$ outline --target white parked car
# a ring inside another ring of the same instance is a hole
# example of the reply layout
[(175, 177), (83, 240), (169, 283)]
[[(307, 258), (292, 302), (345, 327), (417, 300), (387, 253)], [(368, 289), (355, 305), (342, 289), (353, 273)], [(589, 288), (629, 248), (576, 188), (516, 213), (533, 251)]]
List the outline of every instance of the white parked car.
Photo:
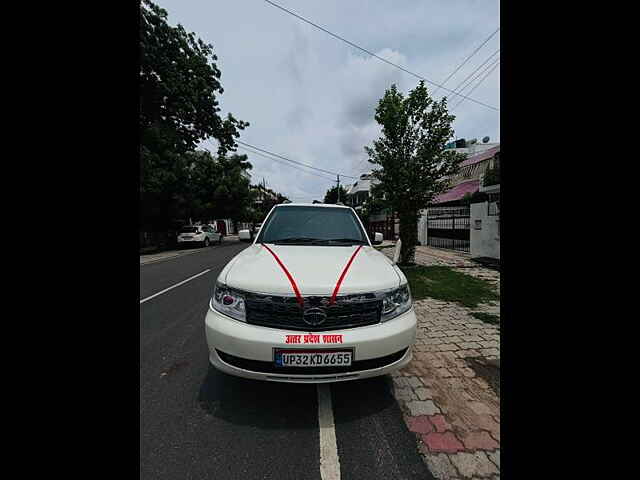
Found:
[[(205, 327), (210, 361), (214, 367), (229, 374), (252, 379), (287, 382), (313, 383), (343, 381), (382, 375), (402, 367), (411, 360), (416, 333), (416, 320), (406, 276), (391, 260), (373, 247), (360, 220), (350, 207), (331, 205), (294, 203), (277, 205), (271, 210), (253, 244), (234, 257), (222, 270), (215, 285), (205, 321)], [(376, 233), (376, 243), (381, 243), (383, 235)]]
[(185, 226), (179, 231), (177, 239), (178, 246), (198, 244), (207, 247), (214, 243), (222, 243), (222, 237), (220, 233), (216, 231), (212, 226), (206, 225), (198, 226)]

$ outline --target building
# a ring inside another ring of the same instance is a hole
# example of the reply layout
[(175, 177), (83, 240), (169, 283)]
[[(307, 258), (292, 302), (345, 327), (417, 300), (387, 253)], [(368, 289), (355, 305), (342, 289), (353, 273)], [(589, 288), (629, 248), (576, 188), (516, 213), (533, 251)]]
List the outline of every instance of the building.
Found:
[[(472, 145), (453, 149), (462, 153), (466, 153), (470, 156), (462, 163), (458, 173), (449, 179), (450, 189), (436, 197), (431, 205), (424, 211), (418, 225), (418, 240), (420, 244), (441, 248), (453, 249), (471, 253), (471, 227), (476, 228), (477, 222), (472, 222), (471, 209), (468, 197), (481, 190), (484, 176), (488, 169), (499, 167), (500, 144), (489, 145), (485, 143), (473, 154), (468, 153), (473, 151)], [(494, 212), (499, 191), (488, 191), (489, 198), (487, 204)], [(492, 251), (495, 255), (495, 249), (488, 248)]]
[[(347, 198), (345, 204), (351, 206), (358, 214), (362, 213), (364, 205), (370, 197), (371, 187), (377, 183), (377, 181), (370, 172), (360, 175), (359, 179), (350, 186), (347, 192)], [(389, 240), (395, 239), (399, 234), (399, 221), (393, 212), (385, 211), (370, 216), (365, 226), (370, 236), (373, 237), (373, 233), (378, 232), (383, 234), (384, 239)]]
[(259, 206), (265, 204), (273, 202), (277, 203), (278, 199), (278, 194), (270, 189), (265, 187), (261, 184), (251, 186), (252, 193), (254, 191), (254, 200), (253, 202), (255, 206)]
[(450, 179), (450, 189), (437, 197), (432, 204), (442, 206), (455, 204), (459, 203), (465, 195), (479, 191), (481, 179), (482, 179), (486, 170), (498, 161), (500, 150), (500, 145), (498, 145), (484, 150), (474, 155), (469, 156), (461, 165), (458, 174), (454, 176)]
[(359, 179), (352, 185), (351, 185), (347, 191), (347, 195), (346, 204), (352, 207), (355, 211), (361, 210), (363, 205), (370, 196), (370, 190), (373, 182), (377, 182), (370, 173), (367, 173), (360, 175)]

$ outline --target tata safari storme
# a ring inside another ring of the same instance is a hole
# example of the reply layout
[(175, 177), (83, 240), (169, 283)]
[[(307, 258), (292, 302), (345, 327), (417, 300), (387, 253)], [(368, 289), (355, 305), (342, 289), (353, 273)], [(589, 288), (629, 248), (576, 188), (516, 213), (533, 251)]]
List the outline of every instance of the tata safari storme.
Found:
[(407, 364), (412, 358), (411, 348), (415, 340), (416, 323), (410, 290), (405, 275), (390, 259), (375, 249), (355, 212), (350, 207), (322, 204), (282, 204), (271, 210), (253, 243), (230, 261), (221, 272), (214, 287), (205, 321), (210, 363), (218, 369), (232, 375), (261, 380), (306, 383), (332, 382), (365, 378), (386, 374)]

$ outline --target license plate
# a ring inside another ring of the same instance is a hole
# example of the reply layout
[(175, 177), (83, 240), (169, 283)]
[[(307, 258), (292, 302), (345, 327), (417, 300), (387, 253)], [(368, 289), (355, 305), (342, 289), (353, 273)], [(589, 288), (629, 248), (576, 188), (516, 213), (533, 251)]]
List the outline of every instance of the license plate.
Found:
[(279, 367), (299, 367), (301, 368), (314, 367), (351, 366), (353, 358), (353, 350), (295, 350), (275, 349), (274, 356), (275, 365)]

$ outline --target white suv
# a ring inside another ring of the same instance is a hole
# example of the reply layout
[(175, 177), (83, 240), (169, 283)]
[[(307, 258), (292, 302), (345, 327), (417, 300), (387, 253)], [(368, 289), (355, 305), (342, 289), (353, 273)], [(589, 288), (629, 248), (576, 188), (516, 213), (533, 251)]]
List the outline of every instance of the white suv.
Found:
[(210, 244), (222, 242), (222, 236), (211, 226), (205, 225), (203, 226), (188, 226), (184, 227), (179, 231), (177, 239), (178, 246), (191, 245), (196, 244), (208, 247)]
[(358, 217), (352, 209), (344, 206), (316, 204), (286, 204), (273, 207), (252, 245), (235, 256), (221, 272), (214, 287), (205, 323), (210, 362), (221, 371), (241, 377), (272, 381), (314, 383), (350, 380), (382, 375), (406, 365), (412, 358), (411, 348), (416, 337), (416, 320), (406, 277), (392, 261), (373, 247)]

